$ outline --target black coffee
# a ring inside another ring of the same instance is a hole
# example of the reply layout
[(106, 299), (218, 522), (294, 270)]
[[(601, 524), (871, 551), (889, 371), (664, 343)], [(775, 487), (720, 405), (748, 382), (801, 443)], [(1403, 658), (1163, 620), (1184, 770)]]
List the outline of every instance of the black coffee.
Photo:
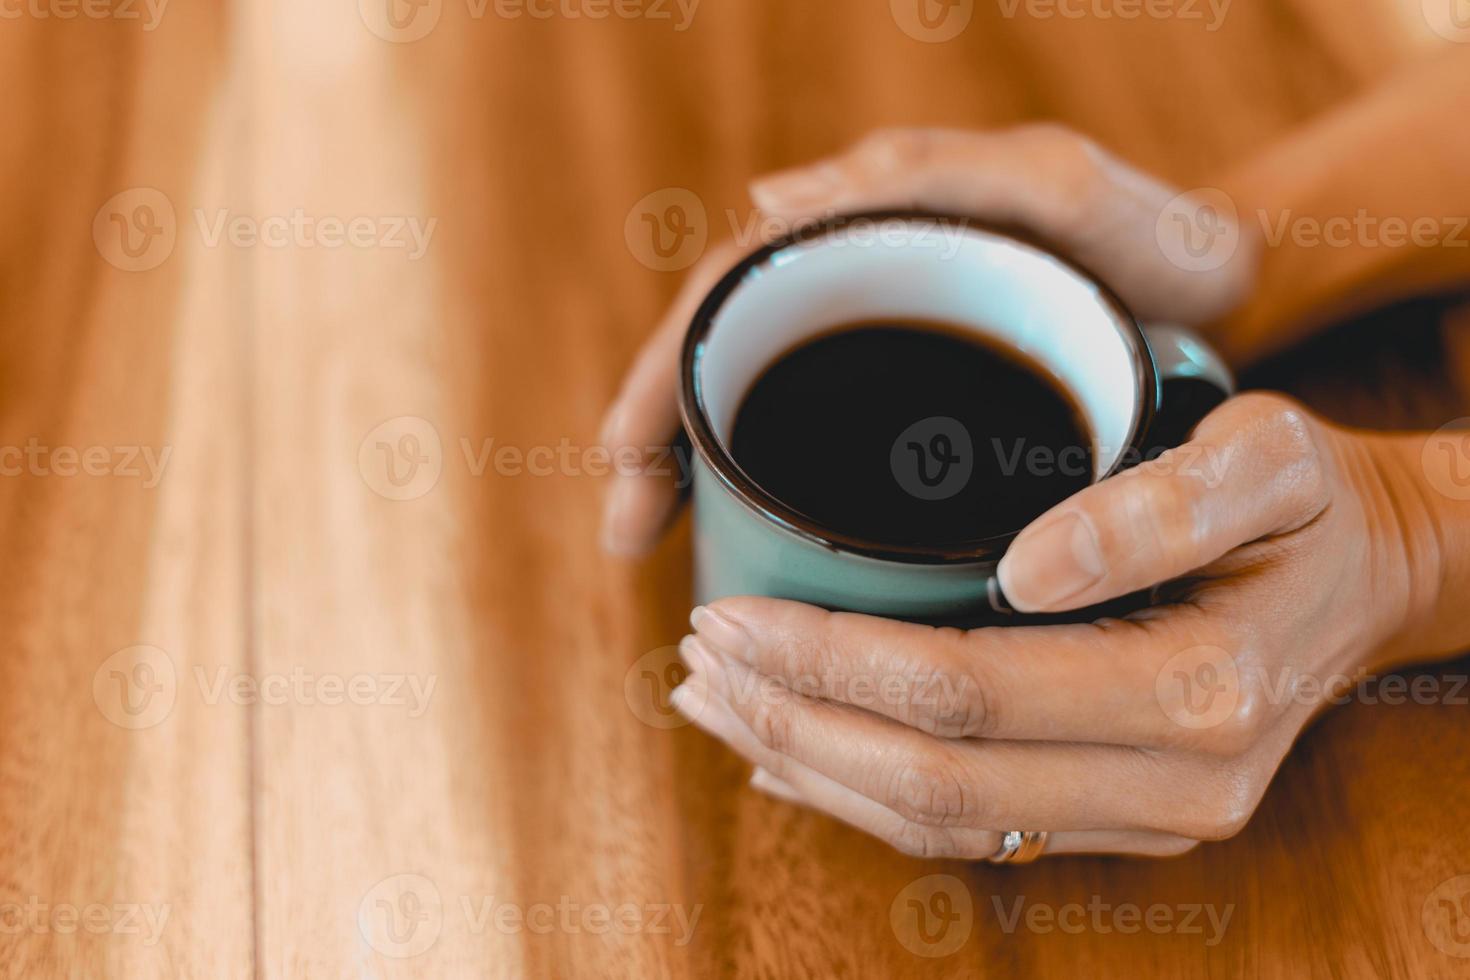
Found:
[(844, 325), (806, 342), (776, 360), (750, 388), (736, 418), (731, 455), (751, 479), (782, 502), (823, 527), (886, 545), (951, 546), (1019, 529), (1054, 504), (1090, 484), (1093, 466), (1091, 439), (1078, 407), (1048, 370), (1018, 352), (990, 344), (972, 332), (942, 323)]

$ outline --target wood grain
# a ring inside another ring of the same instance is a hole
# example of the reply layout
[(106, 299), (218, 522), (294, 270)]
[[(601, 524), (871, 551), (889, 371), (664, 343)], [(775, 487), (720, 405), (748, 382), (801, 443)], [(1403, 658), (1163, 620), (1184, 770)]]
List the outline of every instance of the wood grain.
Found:
[[(1438, 885), (1470, 871), (1470, 762), (1463, 704), (1355, 705), (1330, 713), (1305, 734), (1244, 834), (1170, 862), (1057, 858), (1023, 869), (912, 861), (849, 829), (754, 793), (734, 756), (667, 714), (668, 665), (688, 608), (686, 527), (639, 566), (604, 558), (595, 547), (601, 484), (586, 453), (621, 372), (680, 281), (624, 230), (638, 202), (673, 187), (698, 196), (711, 243), (744, 226), (749, 177), (830, 152), (880, 124), (986, 127), (1045, 117), (1082, 127), (1125, 156), (1186, 186), (1228, 169), (1304, 122), (1438, 49), (1405, 5), (1365, 5), (1350, 19), (1325, 0), (1234, 6), (1217, 32), (1190, 21), (1011, 17), (981, 2), (963, 34), (936, 45), (905, 35), (885, 2), (701, 3), (686, 31), (654, 18), (508, 17), (453, 1), (410, 6), (275, 3), (169, 8), (159, 28), (26, 18), (0, 25), (5, 220), (0, 238), (0, 445), (169, 445), (163, 481), (25, 475), (0, 482), (7, 561), (0, 695), (0, 902), (170, 903), (161, 939), (0, 929), (0, 974), (19, 976), (884, 976), (1455, 977), (1467, 963), (1434, 947), (1421, 919)], [(1332, 334), (1323, 357), (1278, 360), (1260, 374), (1346, 420), (1435, 426), (1467, 411), (1463, 353), (1447, 378), (1437, 305)], [(1219, 943), (1203, 933), (1004, 928), (1018, 897), (1024, 905), (1211, 905), (1231, 916)], [(116, 192), (158, 187), (173, 204), (177, 244), (156, 268), (126, 273), (90, 238), (94, 214)], [(93, 678), (110, 654), (143, 643), (165, 650), (178, 684), (173, 711), (149, 728), (122, 728), (93, 695)], [(928, 875), (946, 875), (972, 902), (955, 952), (926, 958), (905, 895)], [(259, 230), (275, 217), (284, 245), (211, 237), (221, 210)], [(365, 219), (359, 244), (333, 244), (323, 221)], [(388, 241), (434, 222), (422, 256)], [(1464, 676), (1465, 662), (1427, 676)]]

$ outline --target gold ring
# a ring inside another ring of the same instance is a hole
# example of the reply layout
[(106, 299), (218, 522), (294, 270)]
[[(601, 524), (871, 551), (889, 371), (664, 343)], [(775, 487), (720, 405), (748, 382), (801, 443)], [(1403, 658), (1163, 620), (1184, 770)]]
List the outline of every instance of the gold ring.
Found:
[(989, 858), (990, 862), (1000, 864), (1006, 863), (1021, 864), (1032, 862), (1044, 852), (1050, 832), (1042, 831), (1009, 831), (1004, 834), (999, 848), (996, 853)]

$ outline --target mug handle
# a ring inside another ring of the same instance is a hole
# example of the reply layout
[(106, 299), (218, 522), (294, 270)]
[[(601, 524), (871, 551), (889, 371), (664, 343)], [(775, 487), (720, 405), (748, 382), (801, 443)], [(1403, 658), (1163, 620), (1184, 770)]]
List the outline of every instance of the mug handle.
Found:
[[(1191, 331), (1177, 325), (1157, 324), (1142, 327), (1153, 356), (1160, 389), (1157, 409), (1143, 441), (1141, 459), (1153, 459), (1164, 451), (1183, 444), (1191, 431), (1208, 413), (1236, 392), (1233, 374), (1220, 356)], [(1005, 616), (1015, 615), (1015, 611), (1001, 590), (998, 578), (993, 575), (987, 578), (987, 601), (992, 611)], [(1124, 613), (1127, 596), (1106, 605), (1117, 607), (1117, 616)]]
[(1142, 327), (1153, 355), (1160, 385), (1159, 407), (1147, 434), (1144, 457), (1152, 458), (1165, 450), (1183, 444), (1191, 431), (1209, 412), (1236, 392), (1233, 374), (1220, 356), (1191, 331), (1175, 325), (1155, 324)]

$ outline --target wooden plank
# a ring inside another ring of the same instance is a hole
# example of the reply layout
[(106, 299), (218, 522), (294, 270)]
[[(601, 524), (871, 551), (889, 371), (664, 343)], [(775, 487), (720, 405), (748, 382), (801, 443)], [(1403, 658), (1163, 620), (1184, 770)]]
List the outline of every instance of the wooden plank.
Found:
[[(0, 699), (0, 976), (250, 976), (253, 960), (248, 708), (222, 695), (213, 680), (246, 672), (243, 515), (241, 328), (228, 266), (191, 231), (190, 207), (226, 196), (230, 179), (217, 6), (176, 7), (151, 30), (127, 21), (38, 19), (24, 12), (0, 29), (5, 147), (0, 184), (3, 351), (0, 526), (6, 557)], [(126, 250), (114, 214), (132, 238)]]
[[(360, 3), (171, 8), (159, 30), (133, 39), (110, 24), (26, 21), (0, 35), (0, 76), (34, 98), (7, 98), (0, 233), (0, 444), (171, 446), (161, 483), (28, 475), (0, 481), (9, 564), (0, 706), (0, 902), (170, 904), (160, 938), (0, 931), (0, 972), (32, 975), (501, 976), (1453, 976), (1465, 961), (1443, 948), (1470, 854), (1462, 706), (1353, 704), (1306, 732), (1245, 834), (1171, 862), (1057, 858), (1022, 870), (912, 861), (853, 831), (752, 792), (738, 759), (669, 716), (663, 699), (688, 603), (686, 528), (641, 566), (606, 559), (595, 550), (600, 487), (588, 449), (620, 373), (678, 283), (627, 230), (637, 204), (674, 187), (698, 196), (711, 243), (747, 228), (746, 179), (835, 149), (879, 124), (994, 126), (1030, 118), (1061, 118), (1179, 183), (1200, 182), (1416, 55), (1424, 33), (1397, 13), (1369, 7), (1353, 30), (1330, 2), (1235, 8), (1217, 32), (1195, 22), (1041, 19), (975, 3), (969, 27), (942, 45), (911, 37), (886, 3), (700, 4), (685, 31), (672, 20), (509, 17), (457, 3)], [(89, 236), (95, 211), (113, 192), (158, 187), (175, 208), (175, 249), (157, 268), (128, 274), (105, 261)], [(176, 681), (172, 711), (147, 729), (114, 724), (92, 693), (105, 657), (143, 643), (165, 651)], [(1006, 927), (1019, 907), (1214, 906), (1196, 932)], [(1325, 382), (1298, 378), (1316, 404), (1331, 405), (1351, 388), (1346, 366)], [(1443, 422), (1465, 408), (1447, 403), (1418, 421)]]

